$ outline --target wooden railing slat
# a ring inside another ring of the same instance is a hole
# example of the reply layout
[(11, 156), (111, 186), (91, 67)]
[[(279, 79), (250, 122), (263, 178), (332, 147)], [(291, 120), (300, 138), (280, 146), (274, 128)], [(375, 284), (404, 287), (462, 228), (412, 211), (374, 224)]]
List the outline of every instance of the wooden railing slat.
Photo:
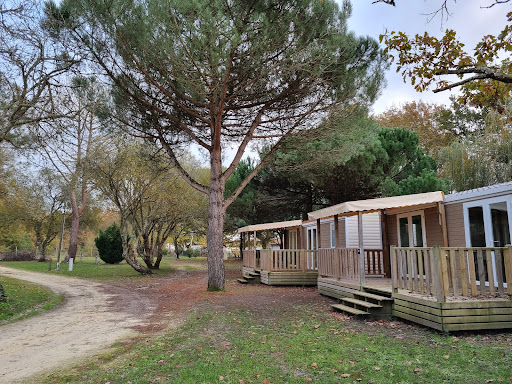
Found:
[(483, 253), (481, 249), (477, 249), (477, 260), (478, 270), (480, 285), (479, 284), (480, 290), (480, 294), (484, 295), (486, 293), (485, 288), (485, 280), (486, 282), (485, 273), (483, 258)]
[(492, 251), (490, 250), (486, 250), (486, 259), (487, 271), (489, 286), (488, 285), (490, 295), (494, 295), (495, 293), (495, 289), (494, 274), (492, 262)]
[(504, 287), (503, 270), (504, 266), (503, 259), (503, 250), (496, 250), (494, 251), (496, 267), (497, 275), (497, 289), (500, 296), (504, 294)]
[(505, 276), (507, 284), (507, 293), (512, 300), (512, 248), (509, 244), (503, 251), (503, 259), (505, 272)]
[(468, 268), (464, 251), (460, 249), (456, 250), (456, 256), (458, 261), (460, 277), (461, 291), (461, 292), (463, 296), (467, 296), (469, 295), (468, 286), (468, 274), (467, 272)]
[(475, 255), (475, 251), (474, 251), (470, 249), (465, 249), (464, 252), (467, 252), (468, 263), (469, 269), (469, 278), (471, 289), (471, 296), (477, 296), (478, 294), (476, 282), (477, 281), (476, 274)]
[(455, 254), (455, 250), (451, 248), (448, 252), (449, 257), (450, 267), (449, 271), (451, 272), (451, 277), (453, 293), (453, 296), (459, 296), (459, 289), (457, 269)]
[(418, 266), (419, 284), (419, 291), (422, 293), (426, 293), (425, 278), (424, 263), (423, 250), (418, 250), (417, 253)]

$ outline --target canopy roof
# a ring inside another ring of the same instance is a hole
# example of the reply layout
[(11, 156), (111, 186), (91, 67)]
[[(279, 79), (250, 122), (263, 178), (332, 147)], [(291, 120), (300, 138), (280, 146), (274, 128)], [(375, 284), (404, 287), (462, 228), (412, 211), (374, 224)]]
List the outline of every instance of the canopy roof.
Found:
[(330, 217), (337, 215), (349, 215), (347, 214), (363, 211), (374, 211), (386, 209), (398, 208), (442, 202), (444, 198), (443, 192), (437, 191), (438, 192), (433, 192), (391, 197), (346, 202), (309, 213), (308, 214), (308, 219), (313, 220)]
[(268, 230), (286, 228), (290, 227), (301, 226), (303, 220), (292, 220), (294, 221), (289, 221), (269, 223), (260, 224), (252, 225), (244, 227), (238, 229), (238, 233), (249, 232)]

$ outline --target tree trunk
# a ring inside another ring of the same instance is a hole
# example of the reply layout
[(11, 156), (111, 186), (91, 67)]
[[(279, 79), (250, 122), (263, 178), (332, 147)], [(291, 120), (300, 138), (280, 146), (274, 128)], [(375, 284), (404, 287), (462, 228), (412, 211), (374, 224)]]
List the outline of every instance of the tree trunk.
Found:
[(7, 300), (3, 287), (0, 282), (0, 302), (6, 302)]
[(152, 268), (156, 269), (159, 269), (160, 264), (163, 257), (163, 255), (162, 251), (160, 247), (155, 247), (155, 251), (157, 254), (155, 260), (154, 267)]
[(174, 237), (173, 241), (175, 250), (175, 259), (178, 260), (179, 260), (179, 255), (178, 240), (177, 242), (178, 237)]
[(153, 260), (153, 250), (152, 250), (150, 245), (149, 244), (148, 236), (144, 235), (142, 236), (143, 240), (143, 254), (142, 258), (144, 262), (149, 269), (154, 269)]
[(152, 271), (143, 265), (139, 263), (138, 258), (136, 241), (131, 237), (128, 231), (127, 226), (123, 219), (121, 218), (120, 230), (123, 243), (123, 256), (127, 263), (134, 269), (138, 272), (144, 275), (147, 274), (152, 274)]
[(208, 277), (208, 291), (214, 291), (225, 290), (225, 274), (223, 252), (223, 228), (225, 216), (224, 197), (224, 183), (222, 179), (222, 174), (220, 150), (218, 154), (212, 153), (211, 158), (211, 182), (209, 190), (209, 209), (208, 220), (207, 243)]
[(70, 236), (68, 252), (68, 257), (69, 259), (73, 258), (74, 259), (76, 257), (78, 245), (79, 226), (80, 216), (74, 212), (73, 212), (72, 216), (70, 232)]
[(73, 192), (71, 192), (72, 198), (72, 204), (71, 202), (72, 209), (71, 222), (70, 235), (69, 242), (68, 255), (67, 259), (75, 258), (77, 253), (79, 232), (80, 214), (79, 210), (76, 203), (76, 199)]

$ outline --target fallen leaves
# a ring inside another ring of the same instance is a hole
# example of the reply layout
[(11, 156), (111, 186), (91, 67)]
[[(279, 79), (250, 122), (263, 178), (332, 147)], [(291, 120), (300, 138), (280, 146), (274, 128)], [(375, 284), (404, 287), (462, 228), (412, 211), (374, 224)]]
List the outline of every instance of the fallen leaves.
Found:
[(418, 367), (415, 367), (413, 371), (413, 373), (417, 375), (421, 375), (421, 374), (424, 370)]

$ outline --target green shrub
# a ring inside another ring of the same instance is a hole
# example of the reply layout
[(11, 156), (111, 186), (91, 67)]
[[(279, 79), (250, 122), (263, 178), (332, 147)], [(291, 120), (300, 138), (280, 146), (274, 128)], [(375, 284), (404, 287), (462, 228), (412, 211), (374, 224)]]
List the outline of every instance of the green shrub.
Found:
[(185, 256), (190, 258), (192, 257), (196, 257), (200, 256), (200, 250), (196, 249), (188, 248), (183, 248), (185, 249), (181, 249), (179, 253), (181, 257), (182, 256)]
[(105, 231), (100, 231), (99, 236), (95, 240), (95, 244), (98, 250), (99, 255), (102, 261), (108, 264), (115, 264), (120, 263), (123, 259), (123, 254), (122, 241), (119, 226), (115, 223), (108, 227), (107, 227)]

